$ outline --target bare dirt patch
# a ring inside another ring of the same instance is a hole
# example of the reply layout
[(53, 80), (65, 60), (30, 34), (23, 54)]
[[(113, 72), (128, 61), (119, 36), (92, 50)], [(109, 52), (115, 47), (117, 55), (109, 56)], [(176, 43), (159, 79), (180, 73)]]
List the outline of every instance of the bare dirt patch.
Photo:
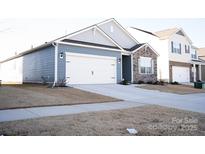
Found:
[(146, 85), (136, 86), (139, 88), (150, 90), (157, 90), (161, 92), (173, 93), (178, 94), (184, 95), (185, 94), (201, 93), (205, 93), (205, 90), (203, 89), (197, 89), (192, 86), (186, 85), (173, 85), (169, 84), (165, 85), (160, 85), (144, 84)]
[(161, 135), (165, 136), (170, 135), (205, 135), (205, 114), (198, 113), (186, 111), (170, 108), (162, 107), (154, 105), (145, 106), (134, 108), (119, 110), (95, 112), (86, 113), (53, 117), (49, 117), (36, 119), (0, 123), (0, 134), (7, 135), (35, 135), (39, 136), (50, 135), (62, 135), (66, 136), (73, 135), (80, 135), (87, 136), (92, 135), (99, 136), (97, 135), (106, 136), (110, 135), (113, 136), (125, 136), (130, 135), (126, 129), (129, 128), (134, 128), (138, 130), (138, 135), (143, 136), (150, 135)]
[(0, 87), (0, 109), (25, 108), (28, 107), (53, 106), (58, 105), (70, 105), (81, 104), (92, 103), (111, 102), (118, 101), (117, 99), (97, 94), (84, 91), (73, 88), (64, 87), (58, 88), (47, 88), (47, 86), (31, 84), (26, 84), (26, 85), (4, 86)]

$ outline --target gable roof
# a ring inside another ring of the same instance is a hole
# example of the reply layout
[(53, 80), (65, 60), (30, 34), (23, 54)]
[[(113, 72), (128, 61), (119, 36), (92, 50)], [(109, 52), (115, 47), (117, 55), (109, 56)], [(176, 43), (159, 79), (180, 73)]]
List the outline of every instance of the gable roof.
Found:
[(134, 27), (129, 27), (131, 28), (145, 33), (158, 37), (157, 35), (149, 31), (138, 28)]
[(118, 46), (121, 50), (122, 49), (124, 48), (114, 39), (104, 31), (100, 28), (100, 25), (106, 24), (107, 23), (111, 21), (112, 21), (121, 29), (122, 29), (123, 32), (133, 41), (137, 44), (139, 43), (126, 29), (113, 18), (111, 18), (103, 21), (90, 26), (74, 32), (63, 36), (58, 38), (52, 41), (57, 41), (61, 40), (65, 38), (69, 38), (73, 36), (77, 35), (93, 28), (94, 28), (98, 29), (101, 33), (114, 42), (114, 44)]
[(114, 21), (125, 33), (126, 34), (136, 43), (138, 44), (139, 42), (135, 39), (136, 38), (132, 36), (117, 20), (114, 19), (116, 18), (111, 18), (107, 20), (98, 24), (99, 25), (110, 21)]
[(168, 39), (175, 34), (179, 33), (177, 34), (181, 35), (184, 34), (184, 35), (188, 40), (191, 44), (192, 43), (191, 39), (188, 37), (182, 28), (178, 28), (174, 27), (176, 28), (171, 28), (155, 32), (154, 34), (156, 35), (162, 40)]
[(180, 29), (176, 28), (169, 28), (171, 29), (167, 29), (155, 32), (155, 36), (156, 35), (161, 39), (169, 39), (173, 34), (178, 33), (176, 32)]
[(65, 42), (77, 44), (82, 44), (87, 45), (100, 47), (111, 48), (116, 49), (120, 49), (120, 48), (116, 46), (112, 46), (101, 44), (88, 42), (75, 40), (69, 39), (63, 39), (62, 42)]
[(197, 52), (199, 59), (203, 61), (204, 63), (205, 61), (205, 48), (199, 48), (198, 47)]
[[(91, 29), (94, 28), (98, 29), (101, 33), (103, 35), (110, 41), (113, 43), (113, 46), (106, 45), (102, 44), (95, 43), (83, 41), (75, 40), (75, 42), (69, 39), (70, 43), (80, 44), (81, 43), (85, 45), (89, 45), (95, 47), (104, 47), (108, 49), (114, 49), (131, 51), (135, 49), (138, 42), (129, 32), (120, 25), (114, 18), (110, 18), (110, 19), (105, 20), (96, 24), (94, 24), (92, 25), (79, 30), (55, 39), (33, 48), (20, 53), (20, 54), (14, 56), (0, 62), (1, 63), (17, 58), (25, 55), (36, 51), (47, 47), (50, 46), (55, 43), (60, 43), (61, 40), (64, 40), (65, 43), (65, 39), (68, 39), (70, 37), (78, 34)], [(101, 29), (100, 28), (98, 25), (103, 24), (110, 21), (114, 21), (125, 33), (128, 36), (137, 44), (129, 49), (125, 48), (123, 48), (114, 40)]]
[(132, 51), (134, 53), (140, 49), (147, 46), (148, 47), (158, 56), (160, 55), (158, 53), (150, 44), (146, 43), (140, 43), (142, 44), (138, 44), (138, 48), (136, 48), (136, 49)]
[[(119, 47), (106, 45), (94, 43), (82, 41), (75, 40), (69, 39), (63, 39), (62, 42), (64, 42), (76, 44), (81, 44), (93, 46), (102, 47), (116, 49), (121, 49)], [(124, 50), (129, 51), (133, 51), (138, 48), (142, 45), (144, 45), (144, 43), (142, 44), (137, 44), (134, 46), (130, 48), (123, 48)]]
[(199, 48), (198, 47), (197, 52), (199, 56), (204, 56), (205, 58), (205, 48)]
[[(119, 44), (111, 38), (98, 27), (97, 24), (93, 24), (95, 25), (92, 25), (88, 27), (82, 29), (69, 34), (63, 36), (52, 41), (60, 43), (60, 41), (64, 39), (68, 39), (72, 37), (76, 36), (90, 30), (95, 29), (110, 42), (114, 45), (112, 46), (116, 46), (122, 50), (123, 50)], [(84, 41), (82, 40), (78, 39), (80, 40), (76, 40), (79, 41)], [(91, 41), (90, 43), (92, 43)], [(96, 44), (98, 44), (97, 42)]]
[(138, 44), (129, 49), (125, 49), (128, 51), (134, 51), (144, 45), (146, 43), (142, 43)]
[(14, 56), (8, 58), (2, 61), (0, 61), (0, 63), (3, 63), (10, 60), (21, 57), (22, 56), (35, 52), (38, 50), (46, 48), (52, 46), (52, 44), (55, 42), (48, 42), (50, 43), (46, 43), (39, 46), (33, 48), (20, 53)]

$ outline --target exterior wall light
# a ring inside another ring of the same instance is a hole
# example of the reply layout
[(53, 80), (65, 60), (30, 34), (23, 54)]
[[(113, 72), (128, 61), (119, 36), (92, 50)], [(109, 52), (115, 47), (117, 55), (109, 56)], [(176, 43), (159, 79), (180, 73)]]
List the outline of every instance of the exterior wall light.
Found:
[(117, 62), (118, 60), (118, 63), (121, 63), (121, 58), (118, 58)]
[(62, 51), (60, 54), (60, 59), (63, 59), (63, 55), (64, 55)]

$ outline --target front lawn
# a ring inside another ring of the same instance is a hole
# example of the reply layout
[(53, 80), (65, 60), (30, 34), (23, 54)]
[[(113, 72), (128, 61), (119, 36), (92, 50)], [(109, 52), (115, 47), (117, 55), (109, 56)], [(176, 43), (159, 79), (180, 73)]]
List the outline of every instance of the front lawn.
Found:
[(35, 135), (39, 136), (50, 135), (62, 135), (66, 136), (73, 135), (81, 135), (85, 136), (92, 135), (102, 135), (100, 136), (109, 135), (113, 136), (126, 135), (124, 136), (130, 135), (126, 129), (129, 128), (133, 128), (137, 129), (138, 133), (137, 135), (164, 135), (162, 136), (171, 135), (205, 135), (205, 114), (198, 113), (186, 111), (170, 108), (162, 107), (154, 105), (147, 105), (143, 106), (134, 108), (118, 110), (84, 113), (78, 114), (61, 116), (40, 118), (39, 119), (25, 120), (9, 122), (4, 122), (0, 123), (0, 135)]
[(157, 90), (161, 92), (165, 92), (179, 94), (183, 95), (186, 94), (201, 93), (205, 93), (205, 89), (197, 89), (192, 86), (188, 85), (174, 85), (170, 84), (160, 85), (144, 84), (136, 87), (141, 88), (149, 90)]
[(40, 85), (36, 84), (24, 84), (26, 85), (22, 85), (4, 86), (0, 87), (0, 109), (9, 109), (18, 108), (37, 107), (46, 106), (67, 105), (72, 105), (81, 104), (92, 103), (111, 102), (118, 101), (117, 99), (97, 94), (84, 91), (73, 88), (66, 87), (56, 88), (47, 88), (47, 86)]

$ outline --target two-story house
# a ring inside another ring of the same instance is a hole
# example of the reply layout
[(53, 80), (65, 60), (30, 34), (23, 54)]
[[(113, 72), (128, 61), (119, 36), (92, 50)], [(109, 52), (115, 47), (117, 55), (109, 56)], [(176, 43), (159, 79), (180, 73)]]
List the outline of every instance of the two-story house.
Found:
[(172, 82), (176, 81), (177, 82), (184, 83), (194, 81), (201, 80), (201, 67), (202, 63), (198, 58), (195, 47), (193, 47), (191, 39), (189, 38), (182, 28), (176, 28), (168, 29), (156, 32), (151, 32), (147, 31), (137, 28), (131, 27), (133, 28), (128, 28), (128, 31), (140, 42), (146, 42), (150, 44), (159, 54), (158, 61), (158, 80), (162, 80), (168, 82)]
[(199, 59), (204, 62), (203, 63), (201, 66), (201, 80), (204, 81), (205, 81), (205, 48), (197, 48), (196, 51), (195, 51), (198, 56), (198, 60)]
[(205, 62), (205, 48), (197, 48), (197, 53), (200, 59), (204, 60)]

